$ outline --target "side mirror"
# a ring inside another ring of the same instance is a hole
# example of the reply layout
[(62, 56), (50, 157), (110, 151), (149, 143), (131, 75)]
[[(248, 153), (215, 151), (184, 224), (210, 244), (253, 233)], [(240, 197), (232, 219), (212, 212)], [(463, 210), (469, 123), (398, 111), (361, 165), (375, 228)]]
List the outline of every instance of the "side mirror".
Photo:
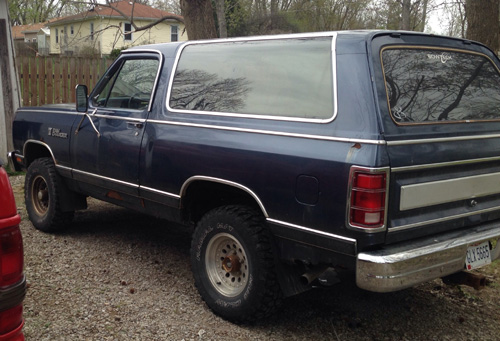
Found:
[(86, 85), (82, 85), (80, 84), (78, 85), (77, 85), (75, 90), (76, 94), (76, 108), (77, 112), (87, 112), (88, 110), (88, 89)]

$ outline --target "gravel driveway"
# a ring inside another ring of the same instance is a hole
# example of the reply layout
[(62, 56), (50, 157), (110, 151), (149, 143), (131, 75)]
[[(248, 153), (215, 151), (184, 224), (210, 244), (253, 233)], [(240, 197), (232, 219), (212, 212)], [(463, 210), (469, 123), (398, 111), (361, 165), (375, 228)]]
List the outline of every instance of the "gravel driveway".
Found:
[(45, 234), (35, 230), (27, 219), (22, 200), (23, 177), (10, 177), (23, 220), (21, 225), (25, 249), (25, 272), (30, 286), (24, 303), (25, 329), (26, 340), (305, 340), (496, 340), (500, 338), (500, 262), (480, 271), (488, 276), (490, 284), (480, 292), (464, 286), (448, 286), (438, 280), (410, 289), (390, 294), (376, 294), (359, 290), (351, 283), (342, 283), (331, 288), (313, 290), (286, 300), (282, 309), (272, 318), (254, 325), (234, 325), (212, 314), (200, 298), (194, 286), (189, 263), (190, 230), (94, 200), (89, 200), (89, 210), (77, 212), (74, 224), (65, 233)]

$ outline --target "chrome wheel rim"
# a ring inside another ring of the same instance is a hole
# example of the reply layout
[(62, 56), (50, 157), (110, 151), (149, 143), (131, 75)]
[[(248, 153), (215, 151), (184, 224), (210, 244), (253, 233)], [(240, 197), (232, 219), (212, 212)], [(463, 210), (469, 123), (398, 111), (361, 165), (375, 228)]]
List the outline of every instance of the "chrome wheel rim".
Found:
[(249, 265), (247, 259), (246, 253), (240, 242), (230, 234), (224, 233), (219, 233), (210, 240), (207, 246), (205, 258), (205, 265), (208, 277), (213, 287), (221, 294), (227, 297), (234, 297), (242, 293), (247, 284), (249, 273)]
[(49, 193), (47, 184), (45, 180), (42, 176), (38, 175), (33, 181), (31, 189), (31, 198), (33, 206), (35, 210), (38, 215), (42, 216), (47, 213), (49, 206), (50, 199), (49, 198)]

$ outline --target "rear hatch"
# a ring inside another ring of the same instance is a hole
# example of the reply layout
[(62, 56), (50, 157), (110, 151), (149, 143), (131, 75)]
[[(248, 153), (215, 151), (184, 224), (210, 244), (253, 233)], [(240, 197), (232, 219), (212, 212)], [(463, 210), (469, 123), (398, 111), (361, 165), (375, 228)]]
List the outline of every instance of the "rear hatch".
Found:
[(391, 166), (388, 215), (388, 231), (386, 241), (390, 243), (438, 233), (455, 229), (465, 229), (500, 219), (500, 82), (499, 61), (493, 53), (482, 45), (463, 40), (432, 36), (399, 33), (377, 35), (372, 39), (370, 50), (382, 130), (385, 137)]

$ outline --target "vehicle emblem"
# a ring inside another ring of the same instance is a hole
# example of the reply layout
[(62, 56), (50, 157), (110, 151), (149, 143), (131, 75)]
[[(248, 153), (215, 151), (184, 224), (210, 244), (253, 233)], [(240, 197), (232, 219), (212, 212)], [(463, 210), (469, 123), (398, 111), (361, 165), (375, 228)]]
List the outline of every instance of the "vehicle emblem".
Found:
[(48, 130), (48, 136), (62, 138), (67, 139), (69, 134), (61, 132), (61, 130), (57, 128), (53, 128), (49, 127)]
[(430, 53), (426, 56), (430, 59), (437, 60), (442, 61), (440, 62), (444, 64), (448, 61), (452, 59), (452, 57), (449, 53), (445, 52), (444, 52), (440, 54), (434, 54)]

